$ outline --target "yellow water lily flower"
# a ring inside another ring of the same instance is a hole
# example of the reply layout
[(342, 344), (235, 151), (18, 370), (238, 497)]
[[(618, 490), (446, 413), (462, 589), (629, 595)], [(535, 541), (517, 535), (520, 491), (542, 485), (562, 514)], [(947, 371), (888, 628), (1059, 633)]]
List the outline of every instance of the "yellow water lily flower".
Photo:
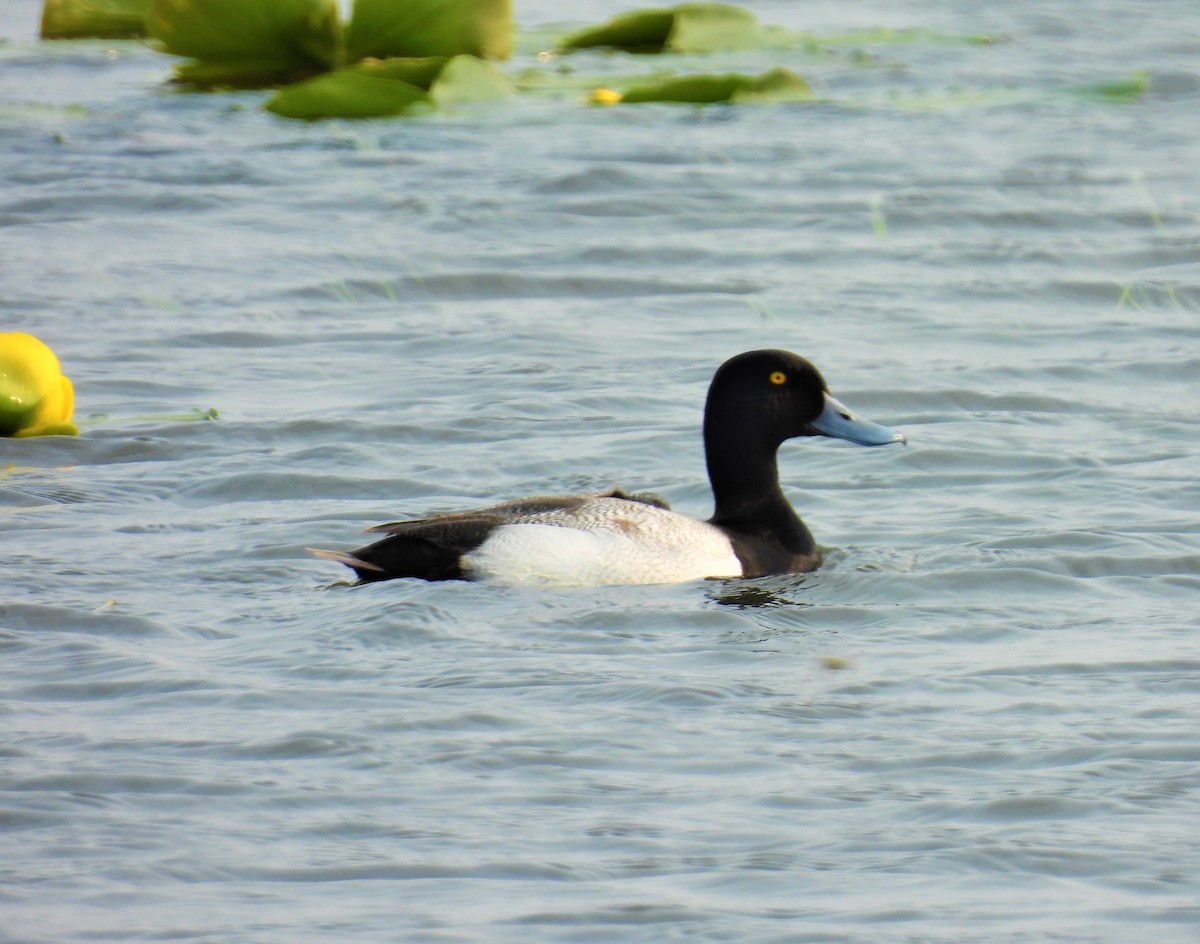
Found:
[(620, 103), (622, 99), (622, 95), (620, 92), (606, 88), (596, 88), (590, 93), (589, 100), (592, 105), (614, 105)]
[(36, 337), (23, 332), (0, 332), (0, 436), (19, 437), (46, 435), (78, 435), (78, 428), (71, 422), (74, 406), (74, 393), (71, 381), (62, 374), (58, 359), (51, 349)]

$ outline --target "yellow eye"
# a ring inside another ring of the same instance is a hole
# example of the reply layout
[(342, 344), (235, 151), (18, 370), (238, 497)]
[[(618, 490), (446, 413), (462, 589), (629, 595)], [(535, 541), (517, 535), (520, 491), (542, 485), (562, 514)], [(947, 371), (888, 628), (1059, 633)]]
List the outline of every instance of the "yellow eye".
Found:
[(769, 379), (772, 384), (777, 385), (783, 385), (788, 379), (786, 374), (781, 371), (775, 371), (770, 374)]

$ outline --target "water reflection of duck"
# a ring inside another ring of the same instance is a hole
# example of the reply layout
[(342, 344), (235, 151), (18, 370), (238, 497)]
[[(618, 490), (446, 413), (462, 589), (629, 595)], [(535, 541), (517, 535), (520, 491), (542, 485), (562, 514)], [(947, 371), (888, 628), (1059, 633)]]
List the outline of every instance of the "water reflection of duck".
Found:
[(812, 535), (786, 499), (779, 485), (776, 452), (784, 440), (805, 436), (828, 436), (870, 446), (906, 441), (904, 435), (857, 417), (831, 395), (819, 371), (805, 359), (783, 350), (758, 350), (737, 355), (719, 367), (708, 390), (703, 431), (709, 477), (715, 498), (715, 514), (704, 522), (671, 511), (661, 499), (615, 491), (599, 494), (526, 498), (475, 510), (385, 524), (368, 530), (388, 536), (353, 552), (313, 551), (316, 555), (351, 566), (362, 583), (409, 576), (430, 580), (491, 578), (506, 582), (582, 585), (671, 583), (709, 577), (748, 577), (813, 570), (821, 559)]

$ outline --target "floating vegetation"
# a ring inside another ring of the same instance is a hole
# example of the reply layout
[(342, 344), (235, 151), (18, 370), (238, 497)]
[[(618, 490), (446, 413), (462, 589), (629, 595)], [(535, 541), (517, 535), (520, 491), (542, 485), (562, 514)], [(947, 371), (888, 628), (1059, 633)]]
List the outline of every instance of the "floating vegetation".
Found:
[(194, 407), (184, 411), (161, 414), (146, 414), (131, 416), (117, 416), (104, 412), (92, 413), (78, 422), (85, 427), (115, 427), (137, 425), (173, 423), (185, 423), (215, 421), (220, 420), (220, 413), (216, 407)]
[(153, 0), (44, 0), (39, 34), (46, 39), (113, 38), (118, 39), (144, 36), (146, 32), (145, 21)]
[(1140, 313), (1156, 310), (1174, 310), (1179, 312), (1200, 310), (1200, 293), (1195, 290), (1196, 284), (1159, 278), (1144, 278), (1133, 282), (1118, 283), (1119, 293), (1114, 309), (1118, 310), (1128, 307)]
[(284, 117), (312, 120), (331, 117), (383, 117), (465, 101), (476, 101), (502, 98), (515, 93), (514, 87), (491, 65), (473, 56), (461, 55), (453, 57), (397, 58), (366, 62), (287, 87), (274, 95), (265, 105), (267, 110)]
[(346, 28), (346, 62), (353, 63), (368, 57), (449, 57), (468, 55), (484, 59), (505, 60), (511, 55), (513, 24), (511, 0), (356, 0), (351, 19)]
[(1150, 81), (1146, 72), (1136, 72), (1124, 78), (1108, 80), (1081, 87), (1041, 90), (1027, 87), (1003, 86), (973, 89), (951, 88), (926, 92), (916, 91), (892, 94), (880, 99), (864, 99), (842, 103), (864, 107), (884, 107), (917, 110), (945, 110), (957, 108), (971, 108), (1045, 104), (1073, 100), (1085, 100), (1117, 105), (1133, 103), (1141, 99), (1150, 89)]
[(1139, 100), (1150, 88), (1149, 74), (1144, 71), (1137, 71), (1124, 78), (1091, 84), (1074, 90), (1078, 94), (1084, 97), (1116, 102), (1129, 102)]
[(176, 80), (200, 86), (260, 87), (316, 74), (336, 67), (339, 24), (336, 0), (154, 0), (147, 22), (148, 32), (170, 54), (191, 59), (176, 69)]
[[(472, 56), (503, 59), (510, 53), (512, 32), (511, 0), (357, 0), (349, 24), (341, 24), (336, 0), (154, 0), (147, 21), (148, 33), (161, 44), (163, 51), (190, 59), (176, 69), (175, 81), (203, 88), (252, 88), (284, 84), (356, 66), (363, 59)], [(371, 96), (364, 92), (346, 96), (347, 116), (381, 113), (361, 104)], [(340, 84), (346, 89), (363, 89), (365, 76), (356, 72)]]
[[(823, 35), (763, 27), (751, 11), (727, 3), (697, 2), (627, 12), (554, 41), (552, 35), (538, 36), (537, 64), (508, 79), (486, 60), (507, 59), (513, 47), (512, 0), (355, 0), (348, 23), (341, 20), (338, 0), (44, 0), (42, 30), (44, 37), (131, 36), (145, 31), (163, 51), (186, 59), (174, 70), (174, 80), (198, 89), (277, 88), (264, 106), (274, 114), (295, 119), (368, 118), (418, 114), (454, 103), (500, 99), (521, 91), (540, 90), (559, 97), (584, 95), (597, 106), (660, 102), (698, 104), (814, 101), (814, 94), (803, 77), (781, 66), (757, 75), (717, 71), (647, 76), (634, 73), (619, 79), (585, 75), (564, 62), (551, 66), (558, 53), (597, 48), (630, 53), (711, 54), (769, 47), (775, 56), (783, 52), (842, 56), (867, 65), (881, 61), (881, 48), (920, 44), (992, 44), (998, 38), (985, 35), (950, 35), (924, 29), (871, 28)], [(1047, 91), (1016, 87), (895, 92), (836, 103), (854, 107), (922, 109), (1005, 106), (1069, 97), (1108, 103), (1139, 101), (1150, 86), (1146, 72), (1136, 74), (1073, 89)], [(875, 231), (887, 232), (880, 216)]]
[(746, 9), (722, 3), (688, 3), (669, 8), (639, 10), (621, 14), (601, 25), (580, 30), (562, 39), (558, 47), (565, 51), (602, 47), (638, 53), (691, 53), (754, 48), (762, 44), (765, 33), (754, 14)]
[(941, 33), (921, 28), (911, 28), (897, 29), (885, 27), (875, 27), (848, 31), (836, 34), (818, 34), (803, 32), (794, 34), (793, 38), (795, 42), (811, 49), (830, 47), (874, 45), (953, 44), (989, 45), (1000, 41), (995, 36), (980, 34), (958, 35)]
[(670, 77), (633, 86), (621, 93), (606, 89), (594, 90), (591, 101), (596, 104), (631, 104), (657, 102), (698, 104), (760, 102), (783, 102), (810, 101), (813, 97), (810, 87), (801, 77), (783, 68), (776, 68), (755, 77), (736, 73), (718, 74), (696, 74)]

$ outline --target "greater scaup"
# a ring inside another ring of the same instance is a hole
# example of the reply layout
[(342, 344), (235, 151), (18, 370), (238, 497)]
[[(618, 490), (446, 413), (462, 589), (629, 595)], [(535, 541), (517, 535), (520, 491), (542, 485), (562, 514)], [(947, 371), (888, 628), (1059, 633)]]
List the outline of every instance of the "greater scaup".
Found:
[(776, 454), (784, 440), (804, 436), (828, 436), (870, 446), (906, 441), (904, 435), (855, 416), (830, 394), (822, 375), (806, 359), (782, 350), (757, 350), (735, 356), (719, 367), (708, 390), (703, 430), (708, 472), (715, 499), (715, 513), (705, 523), (674, 512), (658, 497), (619, 492), (521, 499), (476, 510), (379, 525), (368, 530), (388, 536), (353, 552), (316, 551), (312, 553), (351, 566), (362, 583), (410, 576), (429, 580), (494, 578), (505, 582), (580, 585), (671, 583), (709, 577), (748, 577), (813, 570), (821, 559), (812, 535), (785, 498), (779, 483)]

